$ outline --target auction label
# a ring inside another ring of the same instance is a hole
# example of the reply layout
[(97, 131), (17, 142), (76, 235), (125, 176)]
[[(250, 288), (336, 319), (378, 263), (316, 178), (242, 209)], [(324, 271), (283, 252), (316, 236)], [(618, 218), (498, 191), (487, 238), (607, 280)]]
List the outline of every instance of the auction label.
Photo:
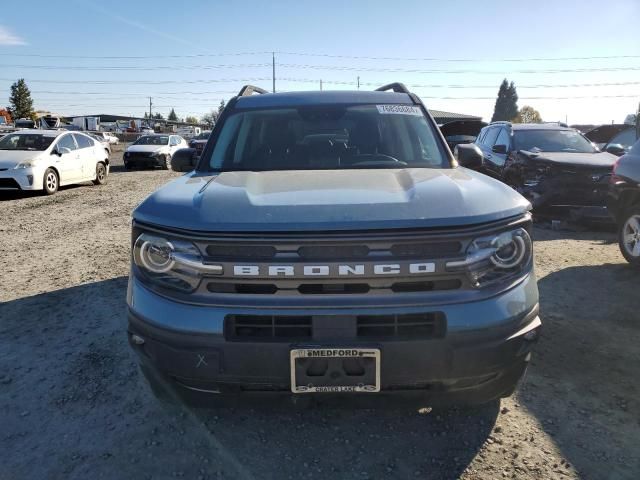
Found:
[(422, 116), (423, 114), (420, 108), (416, 106), (404, 105), (376, 105), (377, 109), (380, 114), (394, 114), (407, 115)]

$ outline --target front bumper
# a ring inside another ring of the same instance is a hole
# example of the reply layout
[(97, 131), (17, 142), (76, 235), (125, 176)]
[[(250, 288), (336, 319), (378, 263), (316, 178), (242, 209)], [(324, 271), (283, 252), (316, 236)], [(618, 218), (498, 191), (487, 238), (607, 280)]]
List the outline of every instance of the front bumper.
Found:
[[(350, 394), (355, 396), (382, 397), (402, 395), (430, 400), (431, 404), (456, 402), (480, 403), (511, 394), (527, 365), (541, 325), (537, 306), (538, 294), (535, 279), (531, 275), (514, 288), (496, 297), (466, 304), (409, 306), (388, 308), (334, 309), (315, 312), (319, 315), (341, 315), (395, 313), (418, 313), (436, 310), (446, 312), (447, 330), (445, 337), (419, 340), (382, 340), (373, 343), (381, 352), (381, 392), (376, 394)], [(300, 344), (281, 342), (236, 342), (225, 339), (223, 328), (225, 315), (243, 313), (283, 315), (310, 314), (309, 310), (239, 309), (181, 304), (156, 295), (132, 278), (129, 285), (129, 340), (146, 370), (177, 388), (214, 393), (219, 397), (243, 393), (257, 395), (290, 395), (290, 350)], [(304, 346), (341, 347), (373, 346), (371, 341), (340, 339), (305, 342)], [(330, 394), (316, 394), (328, 399)]]
[(32, 168), (28, 168), (26, 169), (12, 169), (0, 171), (0, 190), (42, 190), (42, 178), (44, 171), (41, 172), (40, 169)]

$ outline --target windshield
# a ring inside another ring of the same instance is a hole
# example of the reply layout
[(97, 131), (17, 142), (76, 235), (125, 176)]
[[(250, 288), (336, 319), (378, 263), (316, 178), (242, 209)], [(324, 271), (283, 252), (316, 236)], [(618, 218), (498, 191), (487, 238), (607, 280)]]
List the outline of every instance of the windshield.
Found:
[(227, 119), (220, 133), (209, 163), (212, 170), (248, 170), (252, 171), (414, 167), (437, 168), (450, 166), (448, 159), (435, 137), (433, 129), (418, 106), (398, 105), (361, 105), (357, 106), (317, 106), (246, 111), (237, 113)]
[(36, 134), (9, 134), (0, 139), (0, 150), (12, 150), (35, 151), (44, 151), (49, 147), (55, 138), (54, 136), (47, 136)]
[(555, 152), (595, 153), (597, 151), (590, 142), (584, 136), (573, 130), (558, 130), (543, 129), (539, 130), (518, 130), (514, 131), (514, 145), (516, 150)]
[(132, 144), (135, 145), (168, 145), (169, 141), (169, 136), (142, 136)]

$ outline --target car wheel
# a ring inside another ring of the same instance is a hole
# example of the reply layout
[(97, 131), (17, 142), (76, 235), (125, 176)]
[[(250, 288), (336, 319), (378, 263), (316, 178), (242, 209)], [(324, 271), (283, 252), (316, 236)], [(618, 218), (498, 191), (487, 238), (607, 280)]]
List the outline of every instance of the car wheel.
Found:
[(99, 162), (96, 167), (96, 177), (94, 181), (92, 182), (96, 185), (102, 185), (106, 183), (107, 176), (107, 172), (105, 164), (101, 162)]
[(165, 170), (169, 170), (171, 167), (171, 156), (169, 155), (165, 155), (163, 158), (162, 169)]
[(622, 254), (629, 263), (640, 268), (640, 205), (636, 205), (628, 210), (625, 214), (619, 228), (619, 246)]
[(44, 192), (48, 195), (52, 195), (57, 192), (59, 185), (59, 179), (57, 174), (54, 169), (48, 168), (45, 172), (43, 178), (43, 188)]

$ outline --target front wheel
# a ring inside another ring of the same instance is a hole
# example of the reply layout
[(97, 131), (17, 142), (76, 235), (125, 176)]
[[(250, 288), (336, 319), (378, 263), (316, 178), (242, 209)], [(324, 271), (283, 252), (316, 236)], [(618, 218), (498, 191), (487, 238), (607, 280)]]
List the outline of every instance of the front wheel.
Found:
[(622, 254), (627, 261), (633, 266), (640, 267), (640, 204), (631, 207), (623, 216), (623, 219), (620, 225), (618, 234), (619, 242), (619, 246)]
[(97, 164), (96, 169), (96, 177), (93, 181), (94, 185), (102, 185), (107, 182), (106, 181), (107, 173), (106, 167), (104, 163), (101, 162)]
[(57, 174), (54, 169), (48, 168), (45, 172), (43, 178), (43, 188), (44, 192), (48, 195), (52, 195), (56, 193), (58, 189), (59, 185), (59, 179)]

